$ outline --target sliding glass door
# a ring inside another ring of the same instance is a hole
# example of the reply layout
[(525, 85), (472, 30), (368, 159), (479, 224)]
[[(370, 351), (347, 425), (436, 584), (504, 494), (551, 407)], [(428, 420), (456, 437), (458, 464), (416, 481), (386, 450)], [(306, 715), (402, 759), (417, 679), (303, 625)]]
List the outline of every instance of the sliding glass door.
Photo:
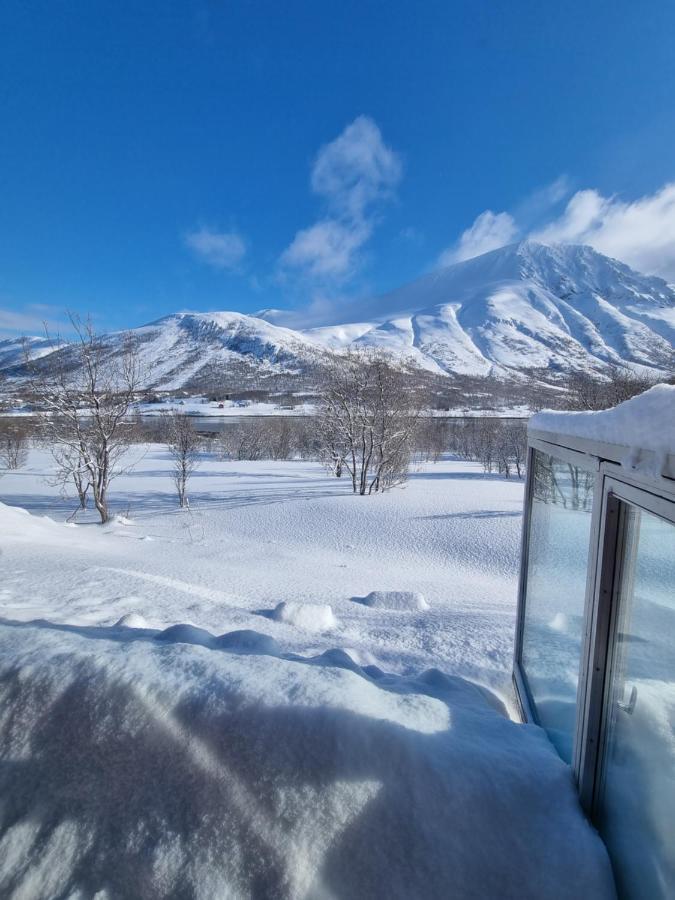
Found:
[(595, 819), (611, 855), (621, 896), (658, 900), (672, 897), (675, 884), (675, 524), (629, 502), (621, 502), (605, 697), (604, 735), (596, 797)]
[(533, 455), (527, 562), (524, 590), (524, 608), (520, 662), (534, 712), (563, 759), (571, 763), (576, 713), (577, 690), (583, 639), (583, 621), (589, 551), (594, 474), (576, 465), (536, 449)]

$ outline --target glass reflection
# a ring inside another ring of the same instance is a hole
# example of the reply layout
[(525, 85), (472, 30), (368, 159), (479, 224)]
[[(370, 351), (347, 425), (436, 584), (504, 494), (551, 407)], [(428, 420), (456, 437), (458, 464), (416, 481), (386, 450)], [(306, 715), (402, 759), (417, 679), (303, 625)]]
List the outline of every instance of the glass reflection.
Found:
[(531, 507), (522, 652), (521, 657), (523, 668), (540, 723), (546, 730), (563, 759), (571, 761), (576, 709), (576, 700), (583, 631), (583, 621), (594, 480), (593, 473), (536, 450), (534, 455), (533, 494)]
[(625, 537), (620, 565), (614, 652), (610, 687), (606, 744), (598, 818), (599, 827), (612, 855), (620, 894), (627, 897), (669, 898), (675, 896), (675, 525), (628, 504), (623, 507)]

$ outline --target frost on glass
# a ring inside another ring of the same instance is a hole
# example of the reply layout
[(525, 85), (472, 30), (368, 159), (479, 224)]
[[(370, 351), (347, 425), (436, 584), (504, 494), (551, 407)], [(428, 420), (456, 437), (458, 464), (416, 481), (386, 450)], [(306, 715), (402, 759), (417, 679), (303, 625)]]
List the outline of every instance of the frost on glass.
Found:
[(583, 627), (583, 619), (594, 481), (592, 473), (536, 450), (534, 457), (532, 506), (531, 507), (522, 653), (521, 660), (540, 724), (545, 728), (563, 759), (571, 761)]
[(598, 824), (612, 855), (620, 894), (627, 897), (672, 898), (675, 894), (675, 525), (629, 505), (625, 506), (625, 538), (621, 555), (614, 648), (608, 704), (602, 786), (600, 791)]

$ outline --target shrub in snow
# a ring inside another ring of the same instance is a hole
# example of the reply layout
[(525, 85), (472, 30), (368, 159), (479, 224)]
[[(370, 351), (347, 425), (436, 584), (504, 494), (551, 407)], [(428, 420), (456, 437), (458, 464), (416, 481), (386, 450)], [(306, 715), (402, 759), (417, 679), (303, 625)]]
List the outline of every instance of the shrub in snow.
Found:
[(114, 523), (119, 525), (126, 526), (132, 526), (135, 524), (131, 518), (122, 514), (116, 514), (113, 518)]
[(309, 631), (325, 631), (336, 627), (337, 623), (330, 605), (324, 604), (305, 604), (281, 601), (274, 610), (272, 616), (274, 620), (297, 626)]
[(422, 594), (418, 592), (406, 591), (373, 591), (363, 598), (355, 598), (364, 605), (373, 608), (401, 611), (423, 611), (429, 609), (429, 605)]

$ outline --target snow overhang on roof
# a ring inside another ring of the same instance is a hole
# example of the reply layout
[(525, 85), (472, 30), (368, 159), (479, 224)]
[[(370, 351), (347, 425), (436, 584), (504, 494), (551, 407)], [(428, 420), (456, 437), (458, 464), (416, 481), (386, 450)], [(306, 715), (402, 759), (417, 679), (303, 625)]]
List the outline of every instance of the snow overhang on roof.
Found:
[(639, 395), (628, 400), (611, 409), (593, 412), (570, 412), (544, 411), (536, 414), (529, 421), (528, 436), (588, 454), (599, 459), (609, 460), (648, 476), (675, 479), (675, 385), (660, 384)]

